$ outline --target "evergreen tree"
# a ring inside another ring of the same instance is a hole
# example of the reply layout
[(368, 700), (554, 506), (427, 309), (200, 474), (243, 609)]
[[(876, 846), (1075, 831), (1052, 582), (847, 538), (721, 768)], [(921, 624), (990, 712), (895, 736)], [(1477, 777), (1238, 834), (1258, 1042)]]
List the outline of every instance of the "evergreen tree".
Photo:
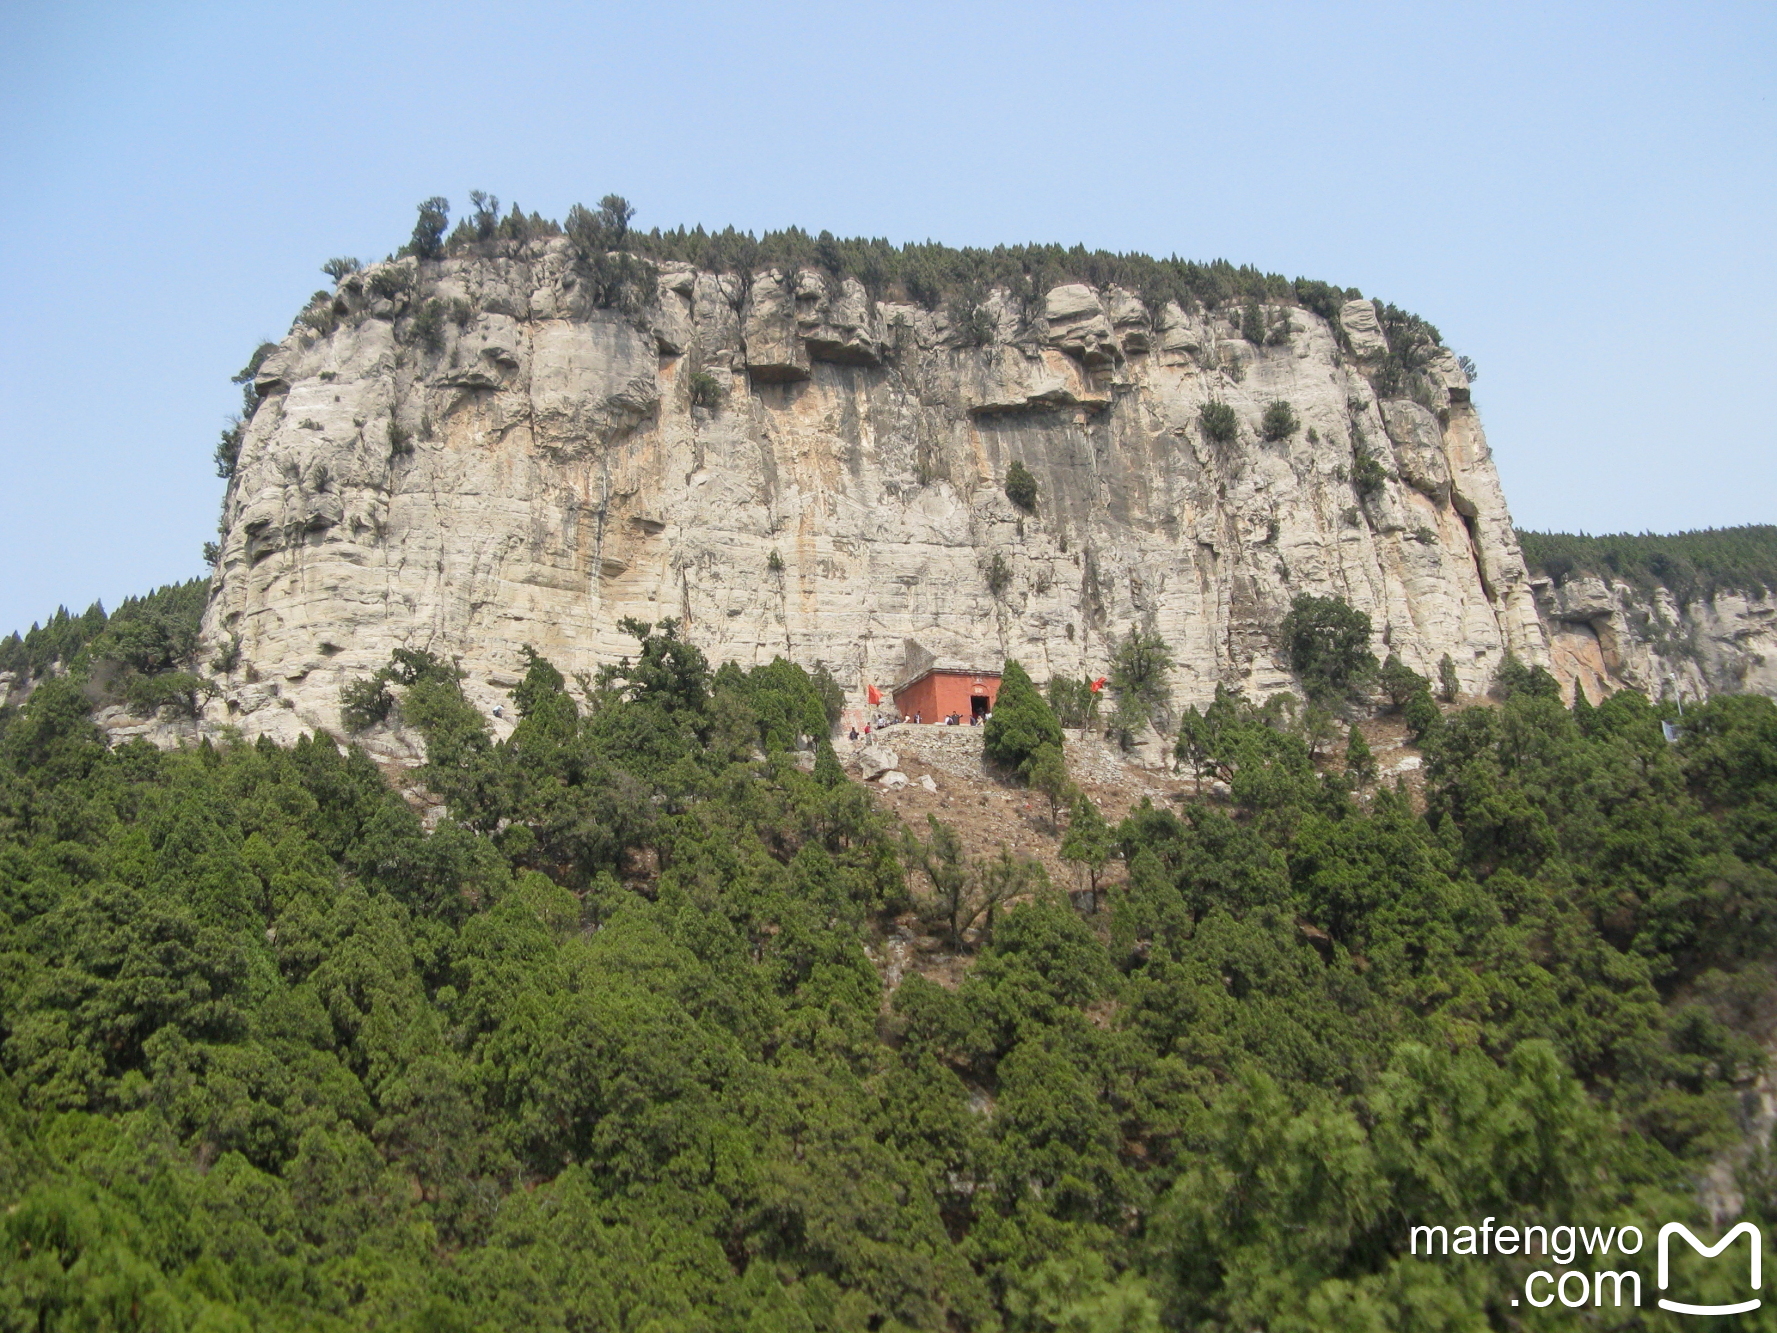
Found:
[(1094, 913), (1098, 910), (1099, 875), (1115, 849), (1111, 831), (1091, 799), (1083, 793), (1075, 793), (1069, 827), (1059, 849), (1062, 858), (1082, 865), (1087, 872)]
[(1369, 615), (1352, 608), (1340, 598), (1302, 594), (1295, 597), (1282, 625), (1289, 664), (1311, 700), (1329, 705), (1345, 699), (1374, 675), (1378, 666), (1369, 646), (1372, 630)]
[(1377, 772), (1376, 762), (1368, 744), (1359, 728), (1354, 723), (1349, 730), (1345, 758), (1345, 774), (1356, 787), (1368, 786), (1376, 780)]
[(1028, 764), (1027, 779), (1031, 788), (1044, 797), (1048, 804), (1051, 828), (1057, 828), (1059, 808), (1072, 801), (1075, 789), (1067, 771), (1062, 750), (1046, 744), (1039, 748)]
[(989, 761), (1028, 779), (1029, 767), (1042, 747), (1051, 745), (1058, 754), (1062, 749), (1064, 738), (1059, 722), (1020, 664), (1010, 658), (1004, 666), (991, 717), (985, 722), (983, 738), (984, 752)]
[(1008, 466), (1004, 490), (1009, 500), (1020, 509), (1033, 514), (1037, 511), (1038, 487), (1034, 477), (1021, 461), (1014, 459)]
[(1454, 662), (1448, 652), (1441, 657), (1439, 665), (1439, 699), (1446, 704), (1455, 704), (1460, 692), (1460, 683)]

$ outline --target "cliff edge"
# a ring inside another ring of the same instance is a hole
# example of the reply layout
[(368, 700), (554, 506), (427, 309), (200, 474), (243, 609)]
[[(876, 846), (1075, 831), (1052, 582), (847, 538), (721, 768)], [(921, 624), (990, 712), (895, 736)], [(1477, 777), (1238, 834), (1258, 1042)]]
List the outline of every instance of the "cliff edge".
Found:
[[(621, 619), (672, 620), (715, 661), (788, 659), (829, 670), (856, 700), (931, 660), (985, 665), (1016, 656), (1037, 677), (1101, 674), (1116, 636), (1150, 625), (1173, 649), (1175, 702), (1204, 702), (1220, 682), (1263, 695), (1289, 684), (1276, 627), (1297, 593), (1335, 594), (1373, 617), (1377, 650), (1430, 675), (1448, 653), (1466, 690), (1485, 689), (1505, 651), (1542, 665), (1550, 660), (1532, 587), (1462, 366), (1433, 336), (1414, 347), (1407, 374), (1376, 375), (1395, 349), (1374, 302), (1343, 300), (1324, 314), (1278, 302), (1207, 308), (1074, 281), (1020, 296), (997, 286), (939, 308), (876, 297), (856, 278), (808, 267), (713, 273), (684, 263), (593, 253), (557, 235), (427, 261), (409, 257), (344, 275), (254, 367), (255, 409), (243, 427), (224, 508), (204, 640), (230, 664), (208, 719), (279, 737), (338, 727), (340, 686), (381, 666), (397, 646), (459, 658), (470, 698), (504, 703), (529, 644), (572, 674), (632, 652)], [(1036, 478), (1034, 505), (1014, 504), (1004, 486), (1015, 460)]]

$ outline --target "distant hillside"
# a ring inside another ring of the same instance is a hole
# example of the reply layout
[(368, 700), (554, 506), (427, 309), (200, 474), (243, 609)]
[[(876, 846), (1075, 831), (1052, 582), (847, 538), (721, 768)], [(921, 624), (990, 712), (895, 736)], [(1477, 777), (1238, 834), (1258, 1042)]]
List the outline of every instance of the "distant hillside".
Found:
[(1727, 589), (1755, 595), (1777, 589), (1777, 525), (1748, 525), (1663, 535), (1618, 533), (1597, 536), (1519, 531), (1524, 558), (1531, 570), (1546, 573), (1558, 586), (1575, 574), (1591, 573), (1646, 588), (1665, 586), (1681, 604)]

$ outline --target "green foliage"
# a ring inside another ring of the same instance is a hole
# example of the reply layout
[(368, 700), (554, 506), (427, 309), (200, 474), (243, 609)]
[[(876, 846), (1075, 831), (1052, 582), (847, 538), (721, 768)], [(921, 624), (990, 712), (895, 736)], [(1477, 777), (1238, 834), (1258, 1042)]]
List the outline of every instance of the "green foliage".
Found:
[(1460, 693), (1460, 682), (1453, 659), (1447, 652), (1441, 657), (1439, 665), (1439, 695), (1442, 701), (1447, 704), (1454, 703)]
[(1240, 323), (1241, 335), (1244, 340), (1253, 345), (1264, 345), (1267, 329), (1263, 312), (1256, 302), (1248, 302), (1243, 309)]
[(1395, 653), (1391, 652), (1383, 664), (1378, 677), (1378, 683), (1395, 708), (1402, 708), (1415, 694), (1430, 687), (1428, 679), (1409, 669)]
[(245, 438), (246, 422), (237, 416), (231, 419), (221, 433), (213, 452), (212, 459), (217, 477), (226, 480), (231, 480), (238, 466), (239, 456)]
[(1352, 463), (1349, 475), (1352, 485), (1362, 499), (1369, 500), (1381, 492), (1389, 479), (1389, 474), (1375, 453), (1359, 434), (1354, 432), (1352, 448)]
[(369, 284), (372, 294), (380, 299), (394, 301), (402, 299), (412, 290), (414, 278), (411, 268), (403, 265), (387, 264), (378, 268), (370, 277)]
[(724, 395), (722, 387), (716, 376), (705, 370), (700, 369), (692, 373), (689, 380), (689, 397), (693, 406), (713, 411), (718, 410), (722, 403)]
[(444, 197), (433, 196), (418, 205), (418, 215), (410, 241), (402, 253), (412, 255), (422, 260), (435, 260), (444, 256), (444, 236), (448, 224), (450, 204)]
[(950, 299), (947, 312), (952, 337), (960, 347), (978, 347), (992, 344), (997, 331), (995, 314), (987, 302), (987, 292), (977, 283), (970, 283)]
[(1033, 514), (1037, 511), (1038, 487), (1034, 477), (1021, 461), (1014, 459), (1008, 466), (1004, 488), (1007, 498), (1020, 509)]
[(655, 267), (642, 261), (627, 248), (634, 209), (619, 195), (606, 195), (595, 211), (576, 204), (566, 217), (565, 232), (572, 245), (575, 274), (591, 307), (633, 313), (653, 303), (658, 292)]
[(469, 195), (473, 214), (467, 220), (474, 240), (483, 243), (493, 240), (498, 233), (500, 222), (500, 202), (497, 196), (478, 190), (472, 190)]
[(1047, 690), (1048, 703), (1061, 726), (1082, 729), (1090, 727), (1097, 718), (1103, 696), (1101, 692), (1093, 689), (1091, 680), (1059, 676), (1051, 677)]
[(170, 710), (174, 715), (187, 718), (200, 717), (205, 703), (219, 695), (220, 689), (211, 682), (191, 672), (180, 670), (165, 670), (152, 674), (135, 674), (129, 677), (122, 692), (131, 709), (138, 716), (152, 717), (165, 710)]
[(1012, 579), (1012, 571), (1002, 552), (995, 551), (984, 564), (983, 575), (990, 593), (996, 599), (1002, 597), (1010, 586)]
[(931, 889), (931, 897), (924, 905), (927, 916), (944, 925), (951, 945), (959, 949), (979, 926), (982, 940), (993, 940), (996, 920), (1004, 907), (1014, 899), (1039, 891), (1047, 882), (1039, 863), (1014, 856), (1002, 845), (996, 858), (976, 860), (967, 857), (954, 829), (927, 814), (929, 837), (920, 840), (909, 828), (902, 831), (902, 854), (909, 866), (921, 874)]
[(1280, 399), (1272, 401), (1265, 410), (1261, 424), (1262, 437), (1269, 442), (1282, 442), (1294, 435), (1300, 428), (1300, 421), (1289, 402)]
[(1043, 745), (1032, 756), (1027, 766), (1027, 780), (1032, 790), (1044, 797), (1048, 805), (1051, 827), (1058, 827), (1059, 810), (1073, 801), (1077, 791), (1068, 774), (1062, 750), (1057, 746)]
[(1560, 699), (1560, 685), (1545, 668), (1525, 664), (1508, 651), (1503, 658), (1496, 674), (1492, 692), (1497, 698), (1508, 699), (1520, 695), (1549, 699)]
[(16, 633), (0, 641), (0, 670), (34, 680), (59, 669), (97, 701), (123, 703), (140, 716), (152, 716), (167, 708), (182, 716), (196, 716), (217, 691), (210, 682), (195, 674), (199, 629), (210, 586), (207, 577), (176, 585), (167, 585), (146, 596), (127, 598), (117, 612), (108, 616), (98, 602), (77, 618), (61, 608), (42, 626), (34, 625), (23, 637)]
[(1311, 699), (1326, 705), (1342, 701), (1361, 689), (1377, 673), (1377, 663), (1369, 648), (1372, 629), (1369, 615), (1350, 607), (1343, 599), (1302, 594), (1294, 598), (1281, 626), (1289, 666)]
[[(1061, 848), (1110, 908), (1085, 917), (1011, 850), (974, 851), (935, 817), (905, 837), (820, 740), (833, 691), (789, 662), (714, 670), (670, 626), (631, 623), (632, 657), (576, 687), (527, 649), (508, 740), (490, 737), (447, 661), (405, 648), (377, 674), (427, 745), (418, 780), (447, 803), (443, 820), (423, 821), (364, 754), (323, 736), (162, 750), (102, 741), (81, 680), (52, 676), (0, 728), (0, 1308), (9, 1327), (299, 1330), (564, 1328), (1153, 1330), (1491, 1327), (1523, 1274), (1508, 1258), (1429, 1264), (1406, 1250), (1409, 1226), (1505, 1217), (1534, 1223), (1697, 1217), (1693, 1183), (1737, 1137), (1733, 1108), (1756, 1085), (1777, 940), (1777, 704), (1735, 696), (1688, 707), (1681, 741), (1663, 739), (1660, 710), (1629, 691), (1572, 714), (1534, 690), (1448, 716), (1427, 745), (1423, 814), (1385, 785), (1359, 801), (1311, 760), (1301, 708), (1282, 695), (1258, 707), (1227, 690), (1181, 719), (1178, 752), (1232, 795), (1160, 809), (1144, 802), (1113, 828), (1078, 794)], [(942, 939), (891, 987), (866, 950), (900, 933), (911, 909)], [(96, 612), (49, 661), (88, 660), (119, 618)], [(1742, 1179), (1751, 1218), (1774, 1216), (1770, 1165), (1755, 1155)], [(995, 721), (1042, 701), (1009, 663)], [(149, 634), (104, 641), (150, 665), (169, 645)], [(792, 752), (815, 734), (813, 774)]]
[(219, 674), (230, 674), (240, 665), (242, 653), (242, 642), (239, 634), (231, 634), (227, 642), (220, 647), (210, 661), (210, 669)]
[(1115, 643), (1107, 685), (1116, 697), (1117, 705), (1111, 724), (1124, 745), (1130, 745), (1149, 724), (1164, 730), (1170, 723), (1169, 707), (1171, 696), (1169, 676), (1173, 663), (1169, 648), (1157, 631), (1150, 626), (1131, 625), (1129, 632)]
[(1232, 406), (1220, 400), (1211, 400), (1202, 406), (1199, 413), (1199, 422), (1206, 439), (1214, 443), (1226, 445), (1234, 442), (1238, 436), (1238, 419)]
[(1112, 834), (1102, 815), (1087, 795), (1076, 791), (1073, 798), (1070, 822), (1059, 849), (1062, 858), (1079, 864), (1085, 869), (1096, 905), (1100, 874), (1116, 848)]
[(353, 257), (334, 257), (322, 264), (322, 271), (337, 283), (347, 277), (360, 272), (363, 266), (359, 260)]
[(1428, 689), (1420, 689), (1409, 696), (1402, 710), (1402, 715), (1412, 737), (1416, 744), (1424, 744), (1437, 733), (1442, 724), (1443, 716)]
[(330, 336), (339, 326), (341, 316), (334, 306), (332, 295), (323, 291), (318, 291), (313, 294), (309, 303), (297, 316), (295, 324), (320, 337)]
[(1060, 723), (1019, 662), (1009, 659), (1005, 663), (991, 716), (983, 726), (983, 745), (986, 758), (1003, 769), (1028, 776), (1030, 765), (1044, 747), (1052, 747), (1058, 754), (1064, 745)]
[[(40, 676), (26, 707), (0, 721), (0, 1307), (19, 1328), (1489, 1329), (1524, 1273), (1510, 1257), (1427, 1264), (1407, 1251), (1408, 1226), (1493, 1216), (1538, 1223), (1651, 1216), (1698, 1222), (1693, 1183), (1737, 1136), (1733, 1106), (1755, 1088), (1777, 944), (1777, 705), (1755, 696), (1687, 706), (1683, 739), (1666, 743), (1659, 709), (1628, 690), (1571, 713), (1534, 682), (1426, 728), (1423, 811), (1384, 785), (1358, 801), (1310, 757), (1308, 710), (1281, 694), (1260, 707), (1227, 690), (1183, 715), (1176, 753), (1231, 794), (1161, 809), (1144, 802), (1113, 828), (1077, 793), (1061, 850), (1110, 907), (1085, 918), (1013, 850), (972, 850), (938, 818), (904, 836), (825, 745), (842, 691), (789, 663), (712, 669), (673, 627), (626, 622), (632, 658), (577, 683), (526, 650), (509, 739), (492, 739), (448, 660), (404, 648), (376, 676), (427, 745), (420, 781), (447, 804), (444, 819), (423, 822), (365, 755), (324, 737), (160, 749), (102, 741), (88, 697), (103, 673), (170, 679), (187, 668), (203, 582), (14, 635), (3, 650)], [(1062, 736), (1023, 671), (1009, 662), (988, 739), (1022, 739), (1040, 783)], [(890, 985), (867, 951), (900, 932), (912, 909), (945, 941)], [(1755, 1221), (1777, 1217), (1770, 1164), (1757, 1154), (1741, 1179)], [(1423, 678), (1383, 669), (1416, 706), (1439, 714)], [(1347, 731), (1344, 770), (1358, 778), (1368, 747)]]
[(350, 732), (358, 733), (385, 721), (395, 706), (395, 700), (387, 688), (386, 678), (380, 672), (370, 677), (349, 682), (342, 687), (340, 693), (341, 724)]
[(409, 333), (412, 341), (434, 355), (444, 347), (447, 308), (444, 302), (436, 297), (426, 301), (414, 312), (409, 327)]
[(1412, 397), (1430, 407), (1443, 406), (1444, 394), (1434, 392), (1425, 373), (1434, 357), (1442, 348), (1441, 336), (1435, 326), (1420, 318), (1389, 304), (1377, 302), (1378, 320), (1389, 350), (1368, 370), (1369, 378), (1378, 398)]
[[(517, 256), (533, 240), (565, 235), (573, 242), (575, 275), (587, 308), (638, 312), (656, 300), (656, 265), (679, 262), (749, 280), (760, 269), (818, 269), (836, 280), (856, 278), (873, 297), (912, 301), (932, 311), (947, 308), (952, 338), (962, 348), (988, 345), (998, 332), (988, 296), (997, 289), (1031, 312), (1054, 287), (1078, 282), (1133, 291), (1154, 316), (1172, 301), (1186, 311), (1240, 307), (1242, 332), (1256, 345), (1287, 344), (1292, 330), (1288, 307), (1296, 305), (1332, 322), (1344, 301), (1360, 297), (1359, 291), (1301, 277), (1293, 279), (1220, 260), (1207, 263), (1046, 243), (955, 248), (930, 241), (895, 246), (884, 238), (816, 236), (798, 227), (756, 234), (731, 227), (635, 230), (634, 208), (618, 195), (606, 195), (593, 210), (576, 204), (561, 224), (515, 206), (501, 219), (497, 197), (473, 191), (471, 212), (445, 240), (450, 204), (440, 197), (422, 203), (413, 237), (400, 253), (430, 260), (458, 251)], [(1380, 373), (1397, 376), (1395, 364), (1423, 366), (1422, 329), (1436, 348), (1436, 330), (1389, 305), (1381, 316), (1409, 352), (1389, 360)], [(373, 274), (369, 285), (383, 299), (399, 299), (398, 278), (385, 267)]]
[(1559, 586), (1572, 577), (1591, 574), (1627, 583), (1645, 592), (1665, 586), (1681, 605), (1725, 591), (1738, 591), (1757, 595), (1777, 589), (1777, 524), (1681, 532), (1672, 535), (1620, 534), (1594, 536), (1519, 531), (1518, 536), (1529, 568), (1547, 574)]
[(105, 629), (108, 617), (101, 603), (95, 602), (80, 616), (72, 616), (65, 607), (58, 607), (54, 615), (41, 624), (34, 623), (24, 635), (15, 632), (0, 642), (0, 671), (31, 678), (42, 676), (57, 663), (68, 664)]
[(1377, 764), (1368, 744), (1358, 727), (1354, 724), (1349, 729), (1344, 761), (1345, 776), (1357, 787), (1369, 786), (1377, 779)]

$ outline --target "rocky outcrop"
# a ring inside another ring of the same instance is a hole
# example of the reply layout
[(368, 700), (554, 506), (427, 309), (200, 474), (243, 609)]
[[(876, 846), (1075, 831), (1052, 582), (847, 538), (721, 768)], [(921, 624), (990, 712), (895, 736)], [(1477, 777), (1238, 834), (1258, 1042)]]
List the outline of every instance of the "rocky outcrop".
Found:
[[(1221, 682), (1262, 694), (1288, 686), (1277, 625), (1296, 593), (1335, 594), (1372, 615), (1376, 648), (1430, 674), (1449, 653), (1466, 688), (1483, 688), (1506, 650), (1545, 663), (1544, 632), (1479, 420), (1455, 362), (1435, 367), (1431, 400), (1377, 402), (1361, 360), (1387, 348), (1373, 305), (1349, 303), (1334, 326), (1299, 307), (1264, 310), (1265, 345), (1245, 341), (1235, 313), (1147, 307), (1134, 293), (1067, 283), (1030, 302), (994, 290), (967, 312), (874, 300), (860, 283), (809, 270), (716, 274), (664, 264), (646, 309), (604, 309), (564, 239), (481, 257), (377, 266), (342, 283), (325, 318), (306, 318), (259, 368), (260, 394), (226, 500), (206, 640), (241, 644), (210, 721), (273, 734), (338, 727), (338, 689), (409, 645), (460, 658), (468, 693), (491, 709), (516, 682), (527, 643), (573, 673), (632, 652), (621, 619), (673, 620), (715, 660), (764, 661), (777, 655), (828, 668), (853, 695), (900, 680), (910, 650), (961, 660), (1021, 659), (1035, 676), (1103, 674), (1117, 635), (1151, 624), (1173, 649), (1175, 700), (1202, 703)], [(1002, 487), (1014, 459), (1038, 479), (1036, 513), (1013, 506)], [(1212, 400), (1235, 409), (1237, 438), (1212, 439), (1199, 415)], [(1260, 422), (1273, 400), (1290, 402), (1300, 429), (1268, 440)], [(1359, 489), (1358, 454), (1381, 464), (1383, 482)]]
[(1642, 587), (1589, 574), (1570, 575), (1558, 582), (1541, 573), (1531, 580), (1550, 641), (1552, 671), (1568, 690), (1583, 688), (1592, 702), (1619, 688), (1633, 688), (1655, 698), (1675, 692), (1691, 701), (1715, 693), (1753, 692), (1777, 696), (1777, 598), (1766, 592), (1722, 591), (1680, 602), (1665, 586)]

